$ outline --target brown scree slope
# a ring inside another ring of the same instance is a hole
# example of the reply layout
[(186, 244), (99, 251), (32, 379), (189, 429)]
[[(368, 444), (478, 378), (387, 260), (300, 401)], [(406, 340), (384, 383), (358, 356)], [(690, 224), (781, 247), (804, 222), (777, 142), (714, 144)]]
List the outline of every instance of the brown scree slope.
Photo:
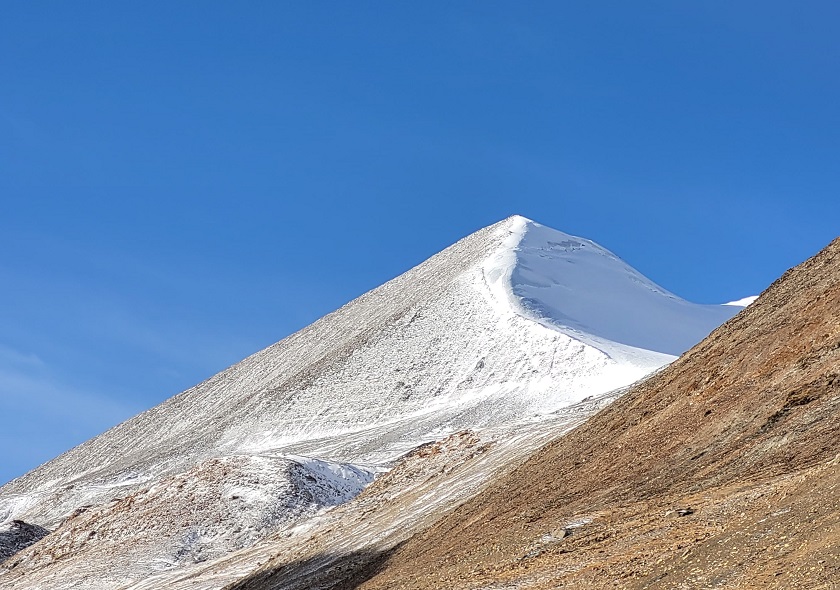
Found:
[[(838, 238), (818, 255), (784, 274), (753, 304), (667, 368), (570, 433), (545, 446), (513, 473), (408, 541), (373, 570), (359, 573), (353, 586), (368, 589), (437, 588), (840, 588), (840, 242)], [(271, 562), (242, 588), (272, 588)]]

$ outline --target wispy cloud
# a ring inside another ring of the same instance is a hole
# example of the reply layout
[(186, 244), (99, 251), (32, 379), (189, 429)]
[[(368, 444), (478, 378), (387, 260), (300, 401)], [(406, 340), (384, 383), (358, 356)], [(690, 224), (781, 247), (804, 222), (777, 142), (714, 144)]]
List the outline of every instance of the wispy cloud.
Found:
[(35, 353), (24, 353), (0, 343), (0, 367), (33, 367), (44, 368), (45, 364)]
[(117, 401), (99, 393), (78, 391), (59, 382), (50, 375), (49, 367), (36, 355), (19, 351), (0, 344), (0, 415), (3, 419), (0, 429), (0, 444), (3, 460), (0, 464), (0, 483), (22, 474), (32, 468), (135, 414), (139, 408)]
[(7, 413), (27, 409), (32, 410), (36, 409), (46, 416), (59, 416), (66, 420), (72, 420), (82, 424), (108, 424), (126, 417), (137, 411), (135, 407), (114, 400), (105, 395), (77, 391), (57, 383), (48, 376), (4, 368), (0, 368), (0, 414), (11, 415)]

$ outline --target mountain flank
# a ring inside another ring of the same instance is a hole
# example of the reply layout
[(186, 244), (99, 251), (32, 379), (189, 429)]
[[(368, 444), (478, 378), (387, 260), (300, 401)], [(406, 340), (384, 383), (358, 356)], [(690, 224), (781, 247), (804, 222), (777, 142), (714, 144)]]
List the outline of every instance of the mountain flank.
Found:
[[(379, 561), (367, 572), (358, 572), (360, 589), (428, 588), (836, 588), (840, 577), (840, 238), (811, 259), (785, 273), (752, 304), (679, 359), (569, 433), (543, 447), (526, 462)], [(234, 588), (251, 590), (277, 587), (280, 558)]]
[[(241, 579), (278, 554), (322, 575), (324, 560), (340, 565), (345, 554), (376, 561), (512, 470), (542, 445), (577, 425), (624, 392), (628, 386), (661, 368), (740, 310), (737, 306), (691, 304), (657, 285), (598, 244), (513, 216), (464, 238), (428, 260), (298, 332), (0, 488), (0, 527), (9, 527), (8, 548), (0, 566), (0, 587), (12, 589), (216, 589)], [(37, 526), (41, 536), (23, 535), (15, 520)], [(295, 576), (297, 587), (312, 587), (310, 575)]]

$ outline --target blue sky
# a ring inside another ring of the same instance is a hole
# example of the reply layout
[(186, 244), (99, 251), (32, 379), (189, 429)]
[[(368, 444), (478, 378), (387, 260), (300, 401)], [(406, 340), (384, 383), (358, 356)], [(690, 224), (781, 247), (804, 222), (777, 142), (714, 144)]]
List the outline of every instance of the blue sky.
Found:
[(650, 278), (689, 300), (718, 303), (759, 292), (789, 267), (812, 255), (838, 234), (840, 149), (839, 6), (836, 2), (227, 2), (9, 2), (0, 21), (0, 482), (8, 480), (116, 423), (196, 383), (413, 266), (459, 238), (515, 212), (610, 248)]

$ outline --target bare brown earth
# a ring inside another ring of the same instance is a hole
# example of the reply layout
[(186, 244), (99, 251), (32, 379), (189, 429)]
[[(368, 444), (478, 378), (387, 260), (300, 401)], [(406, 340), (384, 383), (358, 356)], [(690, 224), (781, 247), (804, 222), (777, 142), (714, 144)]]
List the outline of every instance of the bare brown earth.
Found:
[[(787, 272), (751, 305), (670, 366), (567, 435), (547, 445), (516, 470), (355, 576), (353, 586), (367, 589), (428, 588), (840, 588), (840, 238), (815, 257)], [(258, 575), (260, 582), (242, 587), (272, 588), (279, 582), (269, 562)]]

